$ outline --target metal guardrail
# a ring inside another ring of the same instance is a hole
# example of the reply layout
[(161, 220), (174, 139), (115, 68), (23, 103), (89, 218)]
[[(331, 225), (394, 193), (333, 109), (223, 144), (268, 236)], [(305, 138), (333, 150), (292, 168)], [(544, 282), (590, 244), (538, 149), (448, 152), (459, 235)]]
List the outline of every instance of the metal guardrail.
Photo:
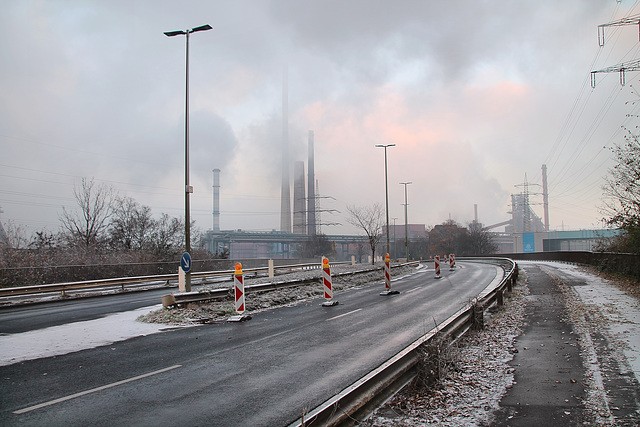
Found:
[[(288, 427), (329, 426), (342, 426), (353, 425), (395, 393), (415, 375), (419, 358), (418, 349), (436, 337), (450, 337), (456, 339), (464, 335), (473, 325), (474, 304), (468, 304), (436, 327), (411, 344), (379, 367), (323, 403), (293, 423)], [(489, 262), (501, 266), (505, 273), (501, 281), (491, 289), (486, 289), (476, 300), (477, 305), (483, 311), (496, 303), (502, 305), (504, 291), (510, 291), (517, 278), (518, 272), (516, 263), (512, 260), (500, 258), (484, 259), (465, 258), (460, 260), (479, 262)]]
[[(29, 295), (42, 293), (59, 292), (64, 296), (66, 291), (107, 287), (120, 287), (123, 292), (128, 285), (138, 285), (149, 282), (166, 282), (167, 287), (170, 281), (178, 281), (178, 273), (161, 275), (141, 276), (122, 278), (101, 279), (86, 281), (51, 284), (5, 288), (0, 288), (0, 297)], [(221, 270), (223, 271), (192, 272), (191, 277), (205, 279), (212, 277), (219, 277), (227, 276), (232, 277), (234, 270)], [(322, 268), (320, 263), (296, 264), (290, 265), (274, 266), (274, 270), (282, 270), (309, 269)], [(244, 273), (256, 273), (268, 271), (269, 267), (245, 268)], [(351, 261), (335, 262), (331, 265), (340, 265), (351, 264)]]

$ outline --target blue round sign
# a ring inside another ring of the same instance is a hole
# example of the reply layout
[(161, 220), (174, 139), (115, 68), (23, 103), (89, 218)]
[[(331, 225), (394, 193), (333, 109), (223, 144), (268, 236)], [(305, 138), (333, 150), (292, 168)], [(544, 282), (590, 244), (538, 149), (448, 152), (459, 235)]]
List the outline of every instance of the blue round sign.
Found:
[(192, 262), (190, 254), (186, 252), (182, 255), (181, 260), (181, 262), (180, 262), (182, 270), (185, 272), (189, 272), (190, 271)]

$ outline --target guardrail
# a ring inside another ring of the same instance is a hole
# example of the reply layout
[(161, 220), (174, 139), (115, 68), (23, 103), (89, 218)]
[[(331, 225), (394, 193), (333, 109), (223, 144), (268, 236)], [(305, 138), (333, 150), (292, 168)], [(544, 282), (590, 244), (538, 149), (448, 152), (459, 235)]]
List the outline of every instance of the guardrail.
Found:
[[(100, 279), (96, 280), (50, 284), (5, 288), (0, 288), (0, 297), (29, 295), (43, 293), (59, 292), (64, 296), (67, 291), (73, 290), (90, 289), (106, 287), (119, 287), (123, 292), (128, 285), (139, 285), (145, 283), (164, 282), (167, 287), (171, 281), (178, 281), (178, 273), (173, 274), (142, 276), (123, 278)], [(191, 275), (192, 279), (204, 279), (204, 284), (208, 278), (229, 276), (232, 277), (234, 270), (224, 270), (220, 271), (194, 272)], [(274, 266), (274, 271), (302, 269), (312, 269), (321, 268), (321, 263), (309, 263), (305, 264), (299, 264)], [(255, 273), (268, 272), (269, 267), (244, 268), (245, 274)], [(340, 265), (351, 264), (351, 260), (342, 262), (335, 262), (331, 265)]]
[(288, 427), (327, 426), (336, 426), (353, 425), (395, 393), (415, 375), (419, 358), (418, 349), (436, 337), (450, 337), (455, 340), (465, 334), (473, 325), (477, 307), (483, 312), (495, 303), (502, 305), (504, 291), (510, 291), (518, 276), (517, 264), (513, 260), (499, 258), (487, 259), (460, 258), (461, 261), (490, 262), (501, 266), (505, 273), (501, 281), (491, 289), (486, 289), (477, 299), (474, 304), (468, 304), (439, 325), (417, 340), (382, 365), (293, 423)]

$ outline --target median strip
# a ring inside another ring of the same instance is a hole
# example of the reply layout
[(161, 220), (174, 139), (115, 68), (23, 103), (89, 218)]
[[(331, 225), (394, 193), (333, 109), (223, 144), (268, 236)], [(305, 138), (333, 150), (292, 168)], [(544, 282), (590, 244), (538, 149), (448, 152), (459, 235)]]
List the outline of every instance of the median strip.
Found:
[(134, 377), (109, 384), (80, 392), (43, 403), (18, 410), (12, 412), (15, 414), (22, 414), (48, 406), (63, 402), (69, 400), (103, 390), (138, 380), (175, 369), (180, 367), (183, 365), (176, 365), (169, 367)]

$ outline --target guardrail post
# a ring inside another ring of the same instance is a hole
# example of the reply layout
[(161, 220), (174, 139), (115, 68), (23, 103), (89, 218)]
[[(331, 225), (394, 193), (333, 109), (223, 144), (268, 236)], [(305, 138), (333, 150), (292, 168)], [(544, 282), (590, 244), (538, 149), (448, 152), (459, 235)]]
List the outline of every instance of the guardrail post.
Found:
[(186, 292), (186, 276), (184, 271), (182, 268), (182, 266), (178, 266), (178, 284), (179, 292), (182, 292), (180, 293)]
[(504, 294), (502, 289), (498, 289), (497, 292), (496, 296), (497, 298), (497, 302), (498, 306), (502, 306), (504, 303)]
[(474, 299), (471, 305), (471, 318), (472, 328), (476, 330), (481, 330), (484, 326), (484, 308), (477, 299)]
[(269, 259), (268, 262), (268, 276), (269, 278), (273, 278), (275, 274), (274, 273), (274, 261), (273, 259)]

